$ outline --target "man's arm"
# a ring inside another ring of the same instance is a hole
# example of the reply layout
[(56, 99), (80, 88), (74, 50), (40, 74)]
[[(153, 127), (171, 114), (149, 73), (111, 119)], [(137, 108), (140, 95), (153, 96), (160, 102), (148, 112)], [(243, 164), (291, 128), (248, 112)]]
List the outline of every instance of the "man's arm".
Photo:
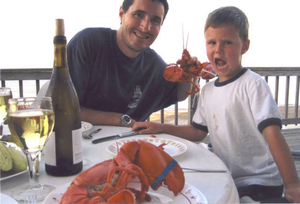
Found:
[(184, 101), (188, 96), (187, 92), (190, 92), (191, 90), (192, 84), (189, 82), (184, 82), (186, 83), (182, 82), (183, 83), (177, 82), (177, 97), (178, 101)]
[[(121, 116), (124, 114), (112, 112), (107, 112), (95, 110), (84, 107), (81, 106), (81, 117), (82, 121), (85, 121), (91, 123), (95, 125), (109, 125), (120, 126), (122, 125), (121, 118)], [(135, 120), (131, 118), (131, 122), (128, 127), (132, 127), (133, 125), (136, 121)]]

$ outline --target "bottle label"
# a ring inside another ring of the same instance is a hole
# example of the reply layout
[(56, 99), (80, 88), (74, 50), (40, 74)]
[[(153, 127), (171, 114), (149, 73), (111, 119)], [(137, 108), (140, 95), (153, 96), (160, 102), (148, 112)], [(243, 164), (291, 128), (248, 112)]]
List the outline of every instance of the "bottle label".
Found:
[(52, 166), (56, 166), (56, 156), (55, 139), (55, 132), (52, 132), (43, 150), (45, 161), (45, 163)]
[(81, 127), (80, 129), (74, 130), (72, 131), (72, 135), (73, 151), (73, 164), (76, 164), (82, 162), (83, 158), (82, 160), (82, 132)]
[[(81, 129), (77, 129), (72, 131), (72, 135), (73, 153), (73, 164), (76, 164), (82, 162), (82, 131)], [(45, 156), (45, 163), (52, 166), (57, 166), (56, 159), (56, 153), (55, 140), (56, 140), (55, 136), (55, 132), (52, 132), (43, 151)]]

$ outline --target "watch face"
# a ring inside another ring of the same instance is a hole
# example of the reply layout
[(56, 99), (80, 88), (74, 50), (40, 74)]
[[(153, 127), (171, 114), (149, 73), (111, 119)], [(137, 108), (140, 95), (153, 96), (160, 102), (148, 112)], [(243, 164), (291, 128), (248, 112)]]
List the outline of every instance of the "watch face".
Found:
[(130, 117), (128, 115), (124, 115), (124, 117), (123, 118), (126, 123), (130, 123)]

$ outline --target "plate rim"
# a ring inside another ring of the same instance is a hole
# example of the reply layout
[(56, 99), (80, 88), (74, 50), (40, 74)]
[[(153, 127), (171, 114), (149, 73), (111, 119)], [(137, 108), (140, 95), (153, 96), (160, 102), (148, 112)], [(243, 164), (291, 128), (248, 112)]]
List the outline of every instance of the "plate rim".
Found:
[[(7, 202), (8, 200), (10, 204), (18, 204), (18, 203), (15, 199), (8, 195), (4, 193), (0, 192), (0, 199), (1, 203), (3, 201)], [(4, 200), (5, 199), (7, 200)]]
[(0, 181), (2, 181), (15, 177), (27, 172), (28, 170), (28, 166), (27, 169), (23, 171), (19, 172), (16, 173), (5, 177), (0, 178)]
[[(62, 197), (63, 195), (72, 182), (72, 181), (63, 184), (55, 189), (49, 194), (47, 195), (42, 204), (52, 204), (53, 202), (51, 198), (51, 196), (54, 196), (56, 194), (60, 194)], [(198, 189), (194, 186), (186, 182), (185, 183), (184, 188), (181, 190), (183, 191), (187, 188), (191, 188), (195, 191), (201, 196), (204, 201), (201, 203), (207, 204), (208, 202), (206, 196)], [(155, 191), (150, 188), (149, 191), (150, 192), (158, 192), (156, 191)], [(59, 201), (61, 200), (57, 200), (57, 203), (61, 202)], [(161, 188), (163, 187), (168, 188), (165, 186), (161, 186)], [(185, 195), (184, 197), (186, 197)], [(63, 191), (65, 192), (62, 192)]]
[[(178, 143), (179, 144), (183, 146), (184, 146), (184, 151), (183, 151), (179, 153), (173, 154), (175, 155), (170, 155), (171, 157), (175, 157), (180, 155), (186, 152), (187, 150), (187, 145), (179, 141), (172, 139), (165, 138), (161, 137), (158, 137), (154, 138), (150, 136), (150, 137), (145, 136), (137, 137), (135, 136), (134, 138), (130, 138), (128, 139), (127, 140), (132, 140), (134, 141), (146, 139), (163, 139)], [(126, 139), (127, 138), (120, 138), (122, 139), (117, 139), (113, 141), (106, 146), (106, 150), (110, 153), (114, 155), (116, 155), (116, 153), (111, 151), (110, 151), (109, 147), (113, 145), (112, 144), (116, 142), (117, 141), (119, 141), (126, 140)]]

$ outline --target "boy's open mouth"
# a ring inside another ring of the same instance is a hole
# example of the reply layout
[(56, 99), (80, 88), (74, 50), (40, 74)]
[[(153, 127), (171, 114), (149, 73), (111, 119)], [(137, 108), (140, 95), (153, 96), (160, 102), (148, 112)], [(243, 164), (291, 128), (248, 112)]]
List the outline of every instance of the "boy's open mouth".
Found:
[(220, 69), (221, 70), (226, 68), (227, 63), (223, 60), (219, 59), (215, 59), (215, 63), (219, 70)]

